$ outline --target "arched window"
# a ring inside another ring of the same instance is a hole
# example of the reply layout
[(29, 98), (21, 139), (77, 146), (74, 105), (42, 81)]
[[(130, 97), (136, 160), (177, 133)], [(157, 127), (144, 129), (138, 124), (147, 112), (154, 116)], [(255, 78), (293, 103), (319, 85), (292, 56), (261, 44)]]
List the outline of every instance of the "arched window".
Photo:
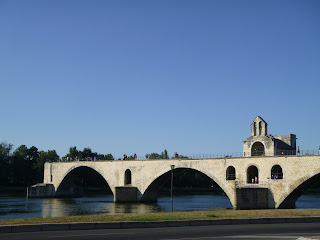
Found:
[(248, 166), (247, 173), (247, 183), (251, 183), (255, 184), (259, 183), (259, 181), (258, 168), (254, 166), (250, 166), (249, 168)]
[(256, 133), (257, 130), (256, 127), (256, 122), (254, 122), (253, 125), (254, 136), (258, 135)]
[(265, 152), (264, 145), (260, 142), (256, 142), (252, 145), (251, 152), (251, 156), (260, 156), (265, 154)]
[(128, 168), (125, 172), (125, 183), (123, 184), (127, 185), (130, 185), (131, 183), (131, 172)]
[(281, 166), (277, 165), (276, 165), (272, 167), (271, 172), (271, 179), (283, 179), (283, 174)]
[(227, 169), (226, 174), (226, 180), (234, 180), (236, 179), (236, 175), (235, 168), (233, 166), (229, 166)]

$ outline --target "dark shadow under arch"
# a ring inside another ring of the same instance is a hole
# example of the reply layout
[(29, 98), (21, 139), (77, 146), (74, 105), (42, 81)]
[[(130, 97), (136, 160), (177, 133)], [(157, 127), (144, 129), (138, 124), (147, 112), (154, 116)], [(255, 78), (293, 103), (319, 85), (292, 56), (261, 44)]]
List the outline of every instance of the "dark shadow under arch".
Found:
[(85, 193), (90, 191), (97, 193), (113, 194), (108, 184), (104, 178), (95, 170), (89, 167), (83, 166), (76, 168), (72, 170), (64, 177), (56, 191), (56, 197), (81, 197)]
[(298, 198), (305, 193), (308, 189), (309, 188), (316, 183), (319, 183), (320, 181), (320, 173), (318, 173), (301, 184), (296, 188), (279, 204), (278, 208), (283, 209), (290, 209), (295, 208), (295, 203)]
[[(171, 177), (171, 172), (169, 169), (169, 171), (163, 174), (157, 178), (151, 183), (142, 196), (140, 202), (157, 202), (158, 197), (159, 193), (161, 187), (165, 185), (169, 185)], [(222, 188), (211, 178), (205, 174), (197, 170), (190, 168), (175, 168), (174, 171), (174, 183), (177, 178), (181, 177), (182, 174), (188, 172), (194, 173), (198, 173), (202, 175), (207, 179), (209, 188), (213, 184), (219, 189), (222, 194), (227, 196), (230, 202), (230, 205), (232, 205), (230, 200), (229, 198)], [(190, 190), (192, 186), (187, 186), (185, 187), (189, 187)], [(174, 184), (176, 187), (175, 182)]]

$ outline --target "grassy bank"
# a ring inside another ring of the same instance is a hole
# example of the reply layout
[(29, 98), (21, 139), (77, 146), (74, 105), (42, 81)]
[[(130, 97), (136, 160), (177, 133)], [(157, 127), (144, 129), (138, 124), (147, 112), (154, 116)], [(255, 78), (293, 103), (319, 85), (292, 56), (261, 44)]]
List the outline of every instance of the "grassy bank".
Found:
[(174, 220), (184, 220), (207, 219), (239, 218), (261, 218), (284, 217), (299, 217), (316, 216), (320, 216), (320, 209), (292, 209), (286, 210), (282, 209), (270, 210), (215, 210), (203, 212), (186, 212), (164, 213), (140, 214), (131, 214), (109, 215), (90, 215), (80, 216), (58, 217), (34, 218), (20, 219), (4, 220), (0, 220), (0, 225), (30, 224), (49, 223), (60, 223), (83, 222), (104, 222), (127, 221), (151, 221)]

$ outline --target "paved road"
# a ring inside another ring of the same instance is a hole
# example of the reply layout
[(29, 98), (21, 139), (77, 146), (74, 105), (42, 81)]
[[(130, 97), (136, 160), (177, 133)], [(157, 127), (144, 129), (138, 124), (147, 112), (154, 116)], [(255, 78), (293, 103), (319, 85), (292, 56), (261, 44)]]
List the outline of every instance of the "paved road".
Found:
[(40, 239), (57, 240), (85, 240), (92, 239), (99, 240), (106, 239), (111, 240), (126, 239), (139, 240), (143, 239), (162, 240), (198, 240), (221, 239), (297, 239), (301, 240), (312, 239), (320, 239), (320, 223), (302, 223), (297, 224), (260, 224), (238, 225), (220, 225), (184, 227), (149, 228), (117, 229), (95, 230), (62, 231), (19, 233), (0, 234), (0, 239), (9, 240), (22, 240), (29, 239), (36, 240)]

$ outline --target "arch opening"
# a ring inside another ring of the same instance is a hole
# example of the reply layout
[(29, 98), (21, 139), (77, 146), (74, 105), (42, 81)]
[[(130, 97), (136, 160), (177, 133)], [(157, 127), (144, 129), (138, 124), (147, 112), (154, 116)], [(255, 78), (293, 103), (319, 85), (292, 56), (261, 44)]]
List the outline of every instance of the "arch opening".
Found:
[(57, 189), (56, 193), (56, 197), (80, 197), (84, 196), (103, 195), (108, 195), (113, 194), (108, 184), (104, 178), (95, 170), (89, 167), (82, 166), (74, 169), (67, 174), (62, 181)]
[(236, 172), (234, 167), (233, 166), (229, 166), (226, 171), (226, 180), (235, 180), (236, 178)]
[(129, 169), (128, 168), (125, 172), (125, 179), (124, 177), (125, 180), (124, 185), (131, 185), (131, 179), (132, 175), (131, 174), (131, 170)]
[(265, 155), (265, 150), (264, 145), (260, 142), (256, 142), (252, 145), (251, 152), (251, 156), (260, 156)]
[(298, 207), (299, 208), (316, 208), (316, 209), (320, 208), (320, 173), (318, 173), (301, 184), (297, 187), (279, 204), (278, 208), (285, 209), (294, 208)]
[[(215, 181), (205, 174), (197, 170), (188, 168), (174, 168), (174, 178), (173, 182), (174, 194), (174, 202), (179, 200), (179, 204), (173, 204), (176, 206), (173, 208), (180, 207), (183, 211), (183, 206), (190, 205), (194, 202), (195, 206), (190, 207), (196, 209), (205, 209), (207, 204), (211, 206), (206, 207), (209, 208), (233, 208), (229, 198), (222, 188), (218, 185)], [(168, 200), (170, 201), (171, 185), (171, 170), (163, 174), (154, 180), (148, 187), (142, 195), (141, 202), (160, 202)], [(198, 201), (195, 201), (195, 199), (200, 199), (199, 202), (203, 198), (209, 198), (204, 201), (203, 206), (199, 206)]]
[(262, 128), (261, 121), (259, 121), (259, 134), (257, 135), (261, 136), (262, 134)]
[(253, 166), (249, 166), (247, 170), (247, 183), (258, 184), (259, 182), (259, 176), (258, 169), (257, 167), (252, 165)]
[(282, 169), (280, 165), (274, 165), (271, 170), (271, 179), (275, 179), (273, 180), (279, 179), (283, 179), (283, 173)]

